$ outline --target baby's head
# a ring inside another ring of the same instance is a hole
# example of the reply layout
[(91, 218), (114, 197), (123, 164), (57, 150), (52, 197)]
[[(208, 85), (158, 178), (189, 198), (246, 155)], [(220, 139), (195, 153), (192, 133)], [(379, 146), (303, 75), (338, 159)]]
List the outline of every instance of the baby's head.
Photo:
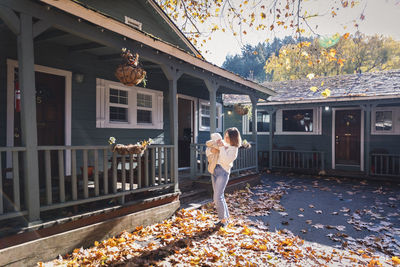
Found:
[(222, 140), (222, 136), (218, 133), (212, 133), (211, 136), (211, 140), (214, 141)]

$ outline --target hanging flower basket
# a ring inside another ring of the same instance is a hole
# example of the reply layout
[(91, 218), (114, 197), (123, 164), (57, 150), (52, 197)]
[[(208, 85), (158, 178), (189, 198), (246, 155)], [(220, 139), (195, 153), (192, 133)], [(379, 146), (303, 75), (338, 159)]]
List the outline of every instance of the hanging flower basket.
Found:
[(111, 146), (112, 152), (116, 152), (120, 155), (138, 154), (142, 155), (147, 148), (152, 142), (152, 140), (151, 139), (142, 141), (135, 144), (130, 144), (126, 145), (122, 144), (115, 144), (115, 140), (116, 140), (114, 137), (110, 137), (109, 142)]
[(115, 72), (115, 75), (121, 83), (128, 86), (139, 85), (142, 81), (145, 82), (146, 72), (144, 69), (138, 66), (139, 60), (139, 56), (136, 52), (135, 58), (130, 51), (123, 47), (121, 56), (124, 62), (118, 66)]
[(246, 115), (249, 111), (249, 108), (240, 104), (235, 104), (234, 107), (234, 111), (238, 114), (242, 116)]

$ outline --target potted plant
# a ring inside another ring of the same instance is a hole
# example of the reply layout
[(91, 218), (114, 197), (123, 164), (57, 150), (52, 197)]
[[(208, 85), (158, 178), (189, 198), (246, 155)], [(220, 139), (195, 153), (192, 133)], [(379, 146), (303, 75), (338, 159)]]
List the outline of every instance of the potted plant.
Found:
[(113, 136), (109, 138), (109, 143), (111, 147), (112, 152), (116, 152), (120, 155), (138, 154), (142, 155), (147, 148), (153, 141), (152, 139), (145, 140), (138, 142), (135, 144), (130, 144), (126, 145), (122, 144), (115, 144), (116, 140)]
[(128, 50), (124, 47), (122, 50), (121, 56), (123, 59), (123, 63), (119, 65), (115, 72), (115, 76), (117, 77), (119, 81), (125, 85), (131, 86), (140, 84), (142, 81), (144, 84), (146, 87), (146, 71), (142, 68), (138, 66), (139, 62), (139, 56), (136, 52), (135, 56)]

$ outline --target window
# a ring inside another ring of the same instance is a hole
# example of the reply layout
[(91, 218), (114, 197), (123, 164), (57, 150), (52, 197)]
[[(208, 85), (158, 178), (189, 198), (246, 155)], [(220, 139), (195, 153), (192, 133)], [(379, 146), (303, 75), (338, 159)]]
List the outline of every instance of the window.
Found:
[(140, 22), (133, 19), (127, 16), (125, 16), (125, 24), (129, 25), (139, 30), (142, 30), (142, 23), (140, 23)]
[[(200, 100), (200, 106), (199, 117), (200, 125), (199, 130), (202, 131), (209, 131), (210, 129), (210, 104), (209, 102), (204, 100)], [(222, 106), (220, 103), (216, 103), (216, 125), (217, 131), (222, 131)]]
[(277, 134), (312, 134), (317, 135), (321, 134), (321, 118), (322, 110), (319, 106), (318, 108), (300, 109), (292, 109), (278, 110), (276, 114), (277, 126)]
[(128, 91), (110, 88), (109, 91), (109, 120), (113, 122), (128, 122), (128, 112), (129, 108), (128, 101)]
[(139, 93), (137, 95), (137, 123), (152, 123), (152, 95)]
[(371, 134), (400, 134), (400, 107), (380, 107), (372, 110), (371, 117)]
[[(270, 120), (270, 116), (266, 111), (262, 111), (258, 110), (257, 113), (257, 133), (260, 134), (269, 134)], [(246, 134), (251, 134), (252, 132), (252, 118), (246, 115), (244, 116), (243, 117), (243, 133)]]
[(163, 92), (132, 86), (132, 87), (125, 86), (120, 83), (101, 79), (97, 79), (96, 108), (96, 115), (97, 113), (96, 124), (96, 128), (132, 128), (163, 129)]

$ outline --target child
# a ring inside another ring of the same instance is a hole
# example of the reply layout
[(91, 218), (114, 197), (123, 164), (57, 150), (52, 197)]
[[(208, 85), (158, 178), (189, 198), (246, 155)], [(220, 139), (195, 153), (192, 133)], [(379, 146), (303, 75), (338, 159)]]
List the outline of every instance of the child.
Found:
[(214, 201), (218, 213), (218, 217), (220, 221), (216, 226), (221, 226), (226, 227), (228, 223), (229, 218), (229, 214), (226, 202), (225, 203), (224, 192), (229, 179), (230, 171), (233, 165), (233, 163), (236, 159), (238, 154), (238, 149), (242, 144), (240, 134), (237, 128), (233, 127), (226, 130), (224, 136), (224, 142), (225, 146), (221, 146), (217, 149), (213, 147), (210, 147), (211, 153), (217, 156), (217, 164), (212, 174), (212, 182), (214, 194)]
[(208, 162), (208, 172), (209, 170), (210, 174), (213, 174), (214, 170), (218, 160), (218, 153), (216, 154), (211, 153), (211, 148), (213, 148), (219, 150), (220, 147), (223, 146), (222, 137), (219, 133), (214, 133), (212, 134), (211, 135), (211, 140), (207, 141), (206, 144), (207, 148), (206, 149), (206, 154)]

